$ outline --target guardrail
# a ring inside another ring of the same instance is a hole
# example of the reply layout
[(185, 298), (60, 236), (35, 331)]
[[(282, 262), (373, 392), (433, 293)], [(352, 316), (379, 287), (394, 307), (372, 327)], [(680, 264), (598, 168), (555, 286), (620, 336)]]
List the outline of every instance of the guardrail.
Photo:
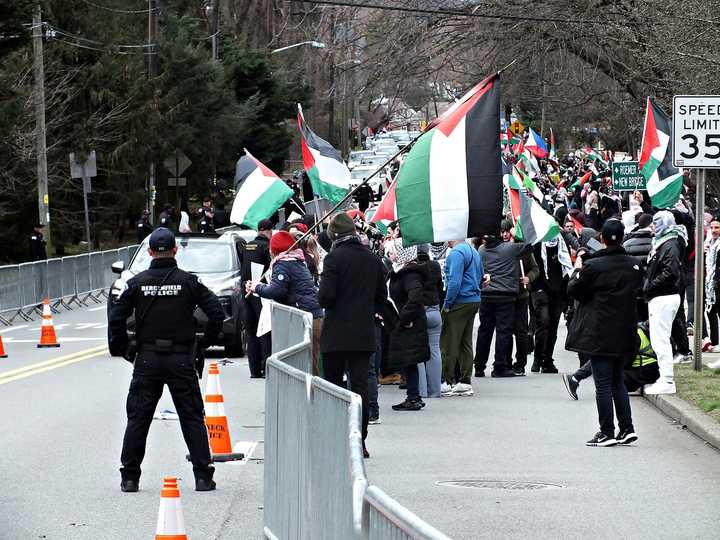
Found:
[(60, 306), (72, 310), (72, 304), (87, 305), (88, 300), (98, 302), (101, 296), (106, 296), (114, 277), (111, 271), (111, 264), (116, 261), (123, 261), (127, 265), (134, 255), (139, 246), (135, 245), (117, 249), (14, 265), (0, 266), (0, 324), (11, 325), (15, 319), (32, 320), (35, 313), (40, 313), (39, 306), (45, 298), (49, 299), (55, 312)]
[[(450, 540), (447, 536), (432, 527), (375, 486), (369, 487), (363, 461), (361, 431), (361, 404), (359, 396), (311, 374), (312, 361), (312, 315), (274, 302), (271, 306), (273, 335), (273, 353), (266, 364), (264, 514), (264, 533), (267, 538), (281, 540), (355, 539), (368, 540)], [(284, 349), (276, 350), (276, 343), (287, 345)]]

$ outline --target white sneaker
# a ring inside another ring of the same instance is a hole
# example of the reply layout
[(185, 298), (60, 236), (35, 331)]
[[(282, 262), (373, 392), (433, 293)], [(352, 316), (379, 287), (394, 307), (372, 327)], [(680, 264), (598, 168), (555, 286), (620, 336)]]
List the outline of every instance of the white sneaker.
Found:
[(676, 387), (674, 382), (663, 381), (661, 380), (652, 384), (644, 386), (644, 393), (649, 395), (668, 394), (676, 394)]
[(453, 390), (451, 385), (445, 382), (441, 382), (441, 388), (440, 390), (441, 396), (447, 397), (452, 395), (452, 390)]
[(706, 364), (708, 368), (713, 369), (720, 369), (720, 360), (715, 360), (717, 361), (711, 362)]
[(707, 352), (712, 353), (720, 353), (720, 345), (714, 345), (716, 346), (712, 346)]
[(472, 396), (474, 393), (472, 386), (469, 384), (462, 383), (458, 383), (452, 387), (452, 396)]
[[(673, 364), (688, 364), (692, 362), (693, 358), (692, 354), (687, 354), (687, 355), (679, 353), (678, 353), (674, 356), (673, 360)], [(718, 352), (720, 352), (720, 347), (716, 347), (718, 348)]]

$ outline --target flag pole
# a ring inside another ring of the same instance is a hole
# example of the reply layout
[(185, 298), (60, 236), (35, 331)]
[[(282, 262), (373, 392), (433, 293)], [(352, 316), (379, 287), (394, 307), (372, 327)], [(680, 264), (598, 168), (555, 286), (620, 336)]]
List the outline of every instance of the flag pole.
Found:
[[(519, 265), (522, 279), (526, 277), (525, 273), (524, 266), (522, 259), (519, 259)], [(517, 220), (514, 215), (512, 209), (512, 203), (510, 203), (510, 214), (513, 220), (513, 225), (514, 229), (517, 228)], [(506, 190), (508, 191), (508, 199), (510, 199), (510, 186), (506, 186)], [(523, 282), (523, 288), (527, 288), (525, 284)], [(515, 237), (515, 234), (512, 235)]]

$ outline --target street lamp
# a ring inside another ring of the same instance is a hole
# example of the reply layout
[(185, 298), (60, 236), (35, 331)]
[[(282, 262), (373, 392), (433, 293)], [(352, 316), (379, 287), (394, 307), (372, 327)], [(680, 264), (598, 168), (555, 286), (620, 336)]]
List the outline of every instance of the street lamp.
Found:
[(309, 45), (314, 48), (319, 48), (321, 49), (326, 47), (325, 43), (318, 41), (313, 40), (311, 41), (306, 41), (287, 46), (272, 50), (270, 54), (273, 54), (290, 49), (301, 46), (305, 45)]

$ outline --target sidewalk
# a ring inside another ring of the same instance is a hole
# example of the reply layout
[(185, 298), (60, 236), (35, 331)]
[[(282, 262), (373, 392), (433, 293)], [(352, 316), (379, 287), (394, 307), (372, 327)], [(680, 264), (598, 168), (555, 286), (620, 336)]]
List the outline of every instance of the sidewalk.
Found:
[[(385, 385), (380, 391), (381, 425), (371, 426), (367, 444), (373, 458), (366, 462), (368, 478), (410, 509), (454, 539), (497, 538), (717, 538), (720, 530), (717, 505), (720, 500), (720, 454), (663, 415), (641, 397), (631, 397), (635, 429), (640, 438), (634, 447), (593, 448), (583, 445), (598, 429), (592, 379), (582, 382), (579, 402), (570, 400), (558, 375), (528, 374), (525, 378), (491, 379), (488, 370), (486, 378), (473, 378), (474, 397), (427, 399), (427, 407), (421, 412), (393, 412), (390, 406), (403, 400), (405, 392)], [(565, 335), (563, 326), (556, 349), (558, 369), (572, 371), (578, 367), (577, 356), (563, 350)], [(499, 481), (504, 483), (478, 488), (438, 486), (438, 482), (455, 480)], [(520, 482), (540, 483), (527, 490)]]

